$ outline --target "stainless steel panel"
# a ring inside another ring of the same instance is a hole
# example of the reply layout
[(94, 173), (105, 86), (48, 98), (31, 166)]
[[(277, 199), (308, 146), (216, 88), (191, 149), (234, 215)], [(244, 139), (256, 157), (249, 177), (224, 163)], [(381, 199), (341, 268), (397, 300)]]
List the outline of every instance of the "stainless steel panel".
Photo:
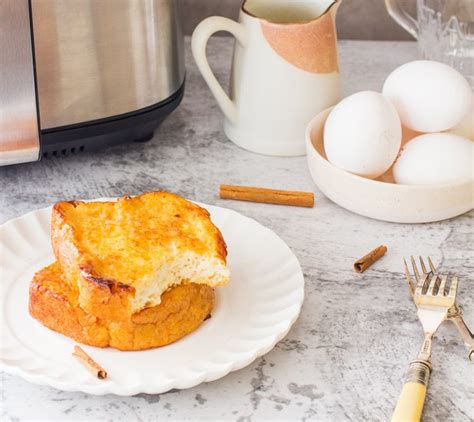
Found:
[(41, 128), (50, 128), (100, 119), (129, 112), (149, 106), (166, 99), (180, 87), (184, 80), (183, 39), (180, 28), (176, 0), (32, 0), (32, 15), (35, 45)]
[(1, 0), (0, 5), (0, 165), (14, 164), (38, 160), (39, 156), (39, 131), (37, 121), (37, 113), (32, 49), (28, 0)]

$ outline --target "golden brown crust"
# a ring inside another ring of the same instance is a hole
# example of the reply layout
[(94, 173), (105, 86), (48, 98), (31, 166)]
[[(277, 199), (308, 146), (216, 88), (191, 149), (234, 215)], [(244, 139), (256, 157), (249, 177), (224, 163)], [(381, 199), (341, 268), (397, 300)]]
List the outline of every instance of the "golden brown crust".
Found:
[(182, 284), (169, 290), (162, 295), (162, 301), (160, 305), (145, 309), (129, 317), (114, 321), (99, 318), (83, 310), (79, 303), (79, 290), (66, 281), (58, 262), (36, 272), (30, 287), (29, 311), (31, 315), (47, 327), (68, 336), (81, 343), (99, 347), (105, 347), (109, 346), (122, 350), (140, 350), (167, 345), (194, 331), (203, 322), (213, 309), (215, 297), (213, 289), (207, 285), (191, 284)]
[(179, 251), (191, 251), (197, 254), (215, 258), (225, 265), (227, 253), (225, 242), (220, 232), (211, 222), (208, 211), (174, 194), (163, 192), (151, 192), (131, 198), (127, 195), (116, 202), (104, 202), (86, 203), (78, 201), (60, 202), (53, 207), (51, 225), (51, 239), (54, 253), (68, 283), (80, 290), (79, 303), (84, 311), (99, 318), (120, 321), (129, 319), (132, 312), (131, 301), (140, 287), (141, 280), (151, 277), (156, 267), (156, 257), (162, 256), (165, 263), (170, 247), (175, 248)]

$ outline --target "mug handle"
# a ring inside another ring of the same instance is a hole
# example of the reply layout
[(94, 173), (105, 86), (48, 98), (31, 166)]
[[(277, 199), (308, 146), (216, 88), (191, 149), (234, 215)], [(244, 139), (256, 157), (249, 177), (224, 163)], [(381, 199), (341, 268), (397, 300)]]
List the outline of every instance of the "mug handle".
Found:
[(397, 0), (385, 0), (385, 4), (389, 14), (398, 24), (408, 32), (416, 39), (418, 39), (418, 25), (416, 20), (402, 8)]
[(230, 19), (223, 17), (215, 16), (204, 19), (195, 29), (192, 35), (192, 52), (198, 68), (220, 107), (225, 115), (230, 121), (235, 122), (237, 118), (237, 110), (235, 104), (229, 97), (217, 80), (209, 65), (206, 54), (206, 49), (208, 41), (213, 34), (219, 31), (226, 31), (233, 35), (242, 46), (246, 45), (248, 40), (247, 33), (243, 25)]

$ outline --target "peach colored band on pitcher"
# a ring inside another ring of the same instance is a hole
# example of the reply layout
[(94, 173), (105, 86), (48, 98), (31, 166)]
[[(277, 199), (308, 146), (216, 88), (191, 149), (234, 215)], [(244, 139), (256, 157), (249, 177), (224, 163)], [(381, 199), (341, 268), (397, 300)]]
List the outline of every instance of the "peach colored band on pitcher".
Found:
[(273, 23), (263, 20), (260, 21), (263, 35), (276, 53), (286, 61), (299, 68), (312, 73), (331, 73), (338, 70), (338, 63), (335, 26), (330, 12), (326, 12), (324, 15), (317, 19), (306, 23), (292, 24), (279, 24)]

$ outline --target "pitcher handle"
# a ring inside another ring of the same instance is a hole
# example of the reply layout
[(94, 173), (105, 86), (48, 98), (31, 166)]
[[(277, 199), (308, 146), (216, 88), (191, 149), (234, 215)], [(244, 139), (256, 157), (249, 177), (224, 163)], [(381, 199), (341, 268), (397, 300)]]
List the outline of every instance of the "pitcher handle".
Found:
[(219, 31), (226, 31), (233, 35), (239, 43), (244, 47), (247, 43), (247, 33), (243, 25), (230, 19), (223, 17), (214, 16), (204, 19), (195, 29), (192, 36), (192, 52), (198, 68), (220, 107), (225, 115), (230, 121), (235, 122), (237, 118), (237, 110), (235, 104), (229, 97), (217, 80), (209, 64), (206, 54), (206, 48), (208, 41), (213, 34)]
[(408, 32), (416, 39), (418, 39), (418, 25), (416, 20), (407, 12), (400, 5), (398, 0), (385, 0), (386, 7), (391, 17), (403, 28)]

